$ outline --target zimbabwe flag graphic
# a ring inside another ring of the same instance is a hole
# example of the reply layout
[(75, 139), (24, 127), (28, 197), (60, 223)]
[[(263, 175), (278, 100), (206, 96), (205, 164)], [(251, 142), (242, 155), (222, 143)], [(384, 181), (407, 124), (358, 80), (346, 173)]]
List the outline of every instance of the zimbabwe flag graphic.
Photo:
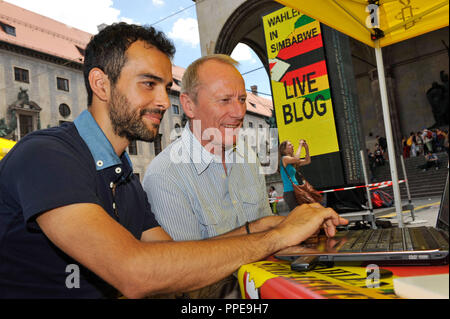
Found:
[(265, 16), (263, 20), (271, 79), (272, 91), (280, 141), (289, 140), (297, 147), (300, 139), (304, 139), (309, 143), (311, 156), (330, 153), (339, 151), (335, 124), (333, 112), (331, 95), (320, 23), (313, 19), (293, 9), (286, 7)]

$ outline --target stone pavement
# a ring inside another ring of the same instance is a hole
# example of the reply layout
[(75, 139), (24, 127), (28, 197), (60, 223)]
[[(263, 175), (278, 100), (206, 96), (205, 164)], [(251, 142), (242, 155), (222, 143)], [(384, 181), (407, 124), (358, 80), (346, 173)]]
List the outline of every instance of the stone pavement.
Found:
[[(414, 222), (409, 211), (403, 211), (403, 220), (405, 227), (432, 226), (432, 227), (436, 226), (436, 223), (440, 205), (441, 197), (433, 197), (414, 199), (411, 201), (414, 206), (414, 213), (415, 219)], [(386, 216), (382, 216), (377, 219), (382, 219), (389, 220), (394, 226), (398, 226), (397, 216), (395, 212)]]

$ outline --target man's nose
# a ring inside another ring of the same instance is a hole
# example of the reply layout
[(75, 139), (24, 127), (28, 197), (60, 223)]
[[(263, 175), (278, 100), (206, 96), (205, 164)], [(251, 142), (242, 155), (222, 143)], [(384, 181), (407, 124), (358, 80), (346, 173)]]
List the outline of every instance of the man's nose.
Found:
[(161, 88), (157, 95), (155, 99), (155, 102), (156, 106), (164, 111), (165, 111), (169, 108), (171, 103), (170, 100), (167, 89), (165, 88)]

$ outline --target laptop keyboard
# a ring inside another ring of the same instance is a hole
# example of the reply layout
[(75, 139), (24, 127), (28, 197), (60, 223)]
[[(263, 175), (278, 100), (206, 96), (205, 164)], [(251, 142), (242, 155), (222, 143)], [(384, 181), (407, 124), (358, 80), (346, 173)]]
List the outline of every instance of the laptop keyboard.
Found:
[(424, 250), (435, 249), (439, 248), (448, 250), (448, 241), (443, 238), (440, 232), (436, 229), (428, 227), (415, 227), (413, 228), (396, 228), (367, 230), (345, 231), (341, 234), (347, 237), (347, 241), (340, 247), (339, 252), (366, 252), (389, 251), (403, 251)]

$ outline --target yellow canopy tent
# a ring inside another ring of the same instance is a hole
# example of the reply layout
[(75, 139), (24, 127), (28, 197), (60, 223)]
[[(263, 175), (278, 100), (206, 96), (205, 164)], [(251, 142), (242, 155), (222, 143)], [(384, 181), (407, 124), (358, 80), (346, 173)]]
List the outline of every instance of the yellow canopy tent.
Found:
[(0, 161), (16, 143), (15, 141), (7, 140), (9, 139), (0, 138)]
[(386, 87), (383, 61), (381, 48), (449, 25), (449, 0), (275, 0), (278, 2), (294, 9), (370, 46), (375, 48), (378, 74), (386, 135), (388, 145), (389, 161), (392, 178), (395, 204), (399, 226), (403, 228), (402, 209), (395, 154), (392, 133)]
[(379, 46), (382, 47), (414, 37), (449, 25), (449, 0), (381, 0), (377, 1), (359, 0), (277, 0), (277, 1), (313, 18), (372, 47), (376, 47), (375, 40), (379, 39)]

